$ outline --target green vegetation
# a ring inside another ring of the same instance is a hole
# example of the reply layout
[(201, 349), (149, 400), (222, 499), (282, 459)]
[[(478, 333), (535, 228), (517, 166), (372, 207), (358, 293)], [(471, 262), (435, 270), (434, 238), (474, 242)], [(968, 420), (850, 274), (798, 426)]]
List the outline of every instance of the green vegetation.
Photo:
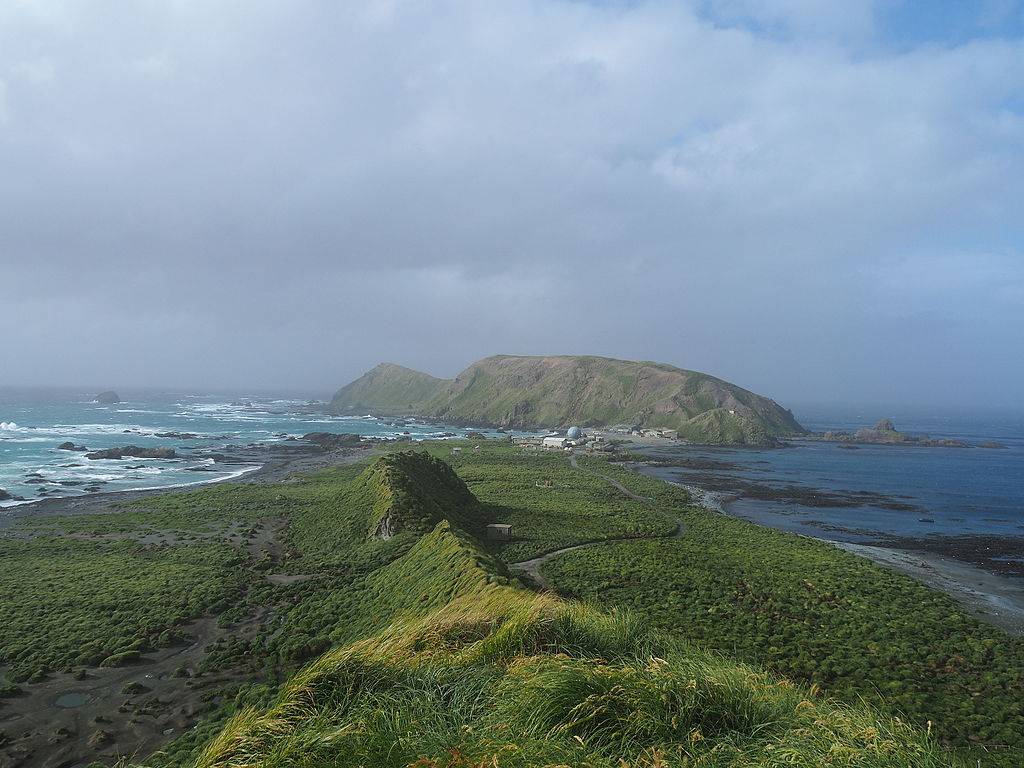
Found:
[(681, 437), (700, 443), (762, 445), (781, 437), (805, 432), (789, 412), (770, 400), (708, 375), (653, 362), (635, 362), (583, 356), (533, 357), (495, 356), (474, 363), (451, 382), (385, 363), (337, 391), (330, 408), (337, 413), (373, 412), (394, 415), (416, 414), (440, 420), (528, 428), (628, 424), (677, 429)]
[[(505, 444), (490, 443), (480, 452), (466, 452), (445, 456), (481, 502), (486, 521), (512, 524), (515, 535), (512, 541), (490, 543), (495, 553), (507, 562), (517, 562), (570, 545), (615, 538), (668, 536), (676, 529), (676, 519), (657, 505), (642, 503), (626, 497), (601, 478), (573, 469), (562, 455), (539, 451), (525, 452)], [(429, 451), (439, 454), (449, 453), (447, 447), (429, 447)]]
[(69, 670), (76, 666), (116, 666), (136, 660), (143, 651), (177, 643), (181, 637), (173, 629), (235, 597), (241, 590), (238, 553), (229, 547), (205, 545), (161, 549), (140, 547), (128, 542), (101, 544), (70, 539), (41, 539), (26, 542), (0, 539), (0, 593), (6, 597), (0, 601), (0, 663), (7, 666), (9, 678), (17, 682), (41, 678), (50, 671)]
[[(792, 536), (736, 519), (685, 508), (680, 510), (687, 534), (679, 539), (614, 543), (566, 554), (544, 565), (542, 572), (549, 582), (572, 597), (595, 600), (603, 605), (642, 611), (656, 627), (749, 662), (762, 664), (793, 679), (823, 686), (827, 691), (853, 700), (861, 696), (921, 724), (931, 721), (938, 738), (952, 745), (979, 742), (995, 746), (1011, 745), (1019, 759), (1024, 743), (1024, 642), (967, 616), (951, 598), (864, 560), (811, 539)], [(648, 493), (656, 482), (605, 464), (602, 471)]]
[[(1014, 749), (984, 756), (983, 765), (1021, 765), (1023, 645), (965, 615), (947, 598), (836, 549), (691, 508), (684, 491), (597, 459), (580, 458), (577, 470), (559, 453), (525, 451), (504, 440), (435, 444), (270, 485), (224, 485), (126, 503), (110, 514), (27, 521), (0, 545), (2, 594), (20, 598), (0, 600), (0, 695), (14, 695), (48, 671), (126, 663), (187, 633), (192, 618), (216, 615), (216, 631), (196, 667), (181, 672), (188, 685), (205, 691), (203, 721), (145, 763), (152, 768), (251, 766), (652, 766), (944, 766), (958, 763), (942, 744), (997, 743)], [(589, 601), (586, 605), (526, 591), (505, 565), (570, 545), (623, 538), (554, 557), (541, 571), (557, 589)], [(516, 537), (510, 542), (481, 540), (483, 524), (512, 522)], [(612, 477), (649, 502), (628, 498), (601, 476)]]
[(381, 363), (339, 391), (334, 399), (334, 404), (350, 412), (387, 412), (399, 415), (415, 415), (442, 392), (449, 382), (405, 367), (389, 363)]
[(443, 767), (572, 765), (614, 768), (625, 766), (865, 766), (945, 767), (949, 760), (919, 731), (861, 708), (845, 707), (751, 669), (675, 643), (646, 629), (634, 616), (613, 615), (504, 587), (488, 587), (485, 569), (478, 569), (476, 588), (426, 618), (395, 624), (376, 636), (329, 653), (288, 682), (271, 707), (247, 709), (231, 720), (197, 760), (196, 768), (226, 768), (230, 766)]

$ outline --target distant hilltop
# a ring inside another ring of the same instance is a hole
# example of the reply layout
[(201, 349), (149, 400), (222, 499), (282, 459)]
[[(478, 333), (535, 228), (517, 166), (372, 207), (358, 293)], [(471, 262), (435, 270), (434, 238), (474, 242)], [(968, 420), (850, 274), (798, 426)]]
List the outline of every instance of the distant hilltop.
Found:
[(382, 363), (337, 391), (328, 408), (334, 414), (369, 413), (388, 416), (416, 416), (448, 422), (525, 429), (621, 425), (676, 430), (680, 438), (702, 444), (769, 445), (777, 438), (807, 433), (790, 412), (771, 400), (714, 377), (660, 363), (628, 361), (588, 356), (516, 356), (498, 355), (475, 362), (451, 381), (390, 363)]

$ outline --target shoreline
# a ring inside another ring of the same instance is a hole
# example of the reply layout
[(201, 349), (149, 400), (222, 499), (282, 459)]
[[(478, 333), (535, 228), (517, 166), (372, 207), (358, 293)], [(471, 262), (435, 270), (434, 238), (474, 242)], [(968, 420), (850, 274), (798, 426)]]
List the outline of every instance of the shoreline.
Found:
[(224, 476), (209, 479), (164, 485), (101, 491), (92, 493), (85, 493), (72, 496), (18, 500), (11, 504), (0, 506), (0, 521), (4, 520), (2, 516), (8, 511), (43, 504), (49, 501), (63, 501), (78, 500), (108, 495), (162, 491), (228, 482), (263, 468), (264, 464), (257, 464), (229, 473)]
[(928, 587), (950, 596), (976, 618), (999, 628), (1014, 636), (1024, 636), (1024, 580), (1000, 576), (963, 561), (919, 551), (822, 539), (817, 539), (844, 551), (866, 558), (880, 566), (911, 577)]
[(29, 500), (23, 503), (0, 508), (0, 531), (15, 526), (27, 518), (71, 516), (91, 514), (107, 509), (116, 504), (131, 502), (141, 498), (230, 482), (257, 483), (262, 484), (276, 482), (296, 473), (314, 471), (368, 455), (376, 445), (373, 441), (341, 450), (327, 451), (313, 444), (301, 443), (278, 444), (272, 443), (253, 444), (232, 451), (231, 460), (223, 463), (225, 467), (242, 467), (223, 477), (172, 485), (114, 490), (79, 495)]
[[(1024, 580), (994, 573), (952, 553), (942, 554), (875, 543), (854, 543), (797, 533), (793, 533), (829, 545), (869, 560), (881, 567), (910, 577), (930, 588), (950, 596), (969, 614), (1014, 636), (1024, 636)], [(695, 504), (709, 511), (743, 520), (759, 526), (763, 524), (729, 512), (729, 505), (740, 496), (706, 489), (691, 483), (683, 483), (656, 477), (689, 492)], [(629, 461), (621, 464), (628, 470), (642, 474), (640, 467), (645, 466), (644, 462)], [(972, 537), (966, 533), (961, 539), (968, 541)], [(762, 526), (776, 530), (773, 526)]]

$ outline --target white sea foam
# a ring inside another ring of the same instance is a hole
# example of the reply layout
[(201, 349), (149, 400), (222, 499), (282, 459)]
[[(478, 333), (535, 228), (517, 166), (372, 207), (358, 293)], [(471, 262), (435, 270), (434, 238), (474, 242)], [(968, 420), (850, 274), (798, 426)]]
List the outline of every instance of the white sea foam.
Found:
[(135, 491), (161, 490), (168, 488), (176, 488), (200, 485), (231, 480), (260, 469), (263, 465), (250, 465), (228, 474), (196, 481), (140, 488), (122, 489), (126, 491), (130, 490)]
[[(233, 480), (259, 469), (263, 466), (255, 463), (255, 465), (248, 465), (234, 471), (227, 473), (192, 481), (165, 484), (141, 487), (119, 488), (105, 489), (101, 493), (120, 493), (136, 491), (151, 491), (196, 486)], [(0, 502), (0, 510), (34, 503), (45, 500), (41, 498), (29, 498), (21, 500)], [(111, 480), (128, 479), (119, 476), (89, 475), (80, 475), (75, 479), (107, 479)], [(84, 495), (84, 492), (79, 489), (69, 487), (64, 489), (70, 494)]]

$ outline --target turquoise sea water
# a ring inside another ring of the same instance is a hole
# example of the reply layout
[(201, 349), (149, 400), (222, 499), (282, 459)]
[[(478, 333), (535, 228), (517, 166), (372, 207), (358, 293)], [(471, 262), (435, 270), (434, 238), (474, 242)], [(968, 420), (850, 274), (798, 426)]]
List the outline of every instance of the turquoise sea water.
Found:
[[(252, 470), (258, 466), (216, 465), (211, 459), (189, 456), (193, 448), (214, 449), (257, 442), (279, 442), (314, 431), (356, 434), (377, 437), (395, 437), (405, 434), (414, 440), (443, 438), (446, 433), (465, 434), (464, 429), (418, 422), (396, 424), (367, 417), (338, 417), (298, 412), (307, 400), (301, 397), (276, 397), (242, 392), (235, 394), (199, 394), (187, 392), (119, 392), (123, 402), (109, 406), (93, 402), (96, 392), (64, 389), (0, 389), (0, 488), (24, 500), (0, 501), (0, 508), (25, 503), (45, 497), (81, 495), (90, 487), (107, 491), (176, 486), (218, 480)], [(80, 453), (57, 450), (56, 446), (68, 440), (91, 450), (129, 445), (173, 447), (183, 456), (175, 460), (88, 460)], [(192, 433), (197, 437), (185, 439), (156, 436), (167, 432)]]
[[(843, 494), (866, 491), (914, 506), (913, 510), (891, 510), (869, 503), (856, 506), (814, 506), (786, 501), (757, 499), (742, 495), (729, 503), (728, 512), (768, 526), (814, 536), (855, 541), (871, 541), (879, 535), (912, 536), (979, 534), (1024, 537), (1024, 418), (1014, 413), (937, 414), (833, 407), (794, 409), (799, 422), (816, 433), (829, 429), (852, 431), (890, 415), (895, 418), (897, 428), (909, 434), (956, 438), (974, 447), (962, 448), (868, 445), (846, 448), (836, 443), (797, 441), (783, 449), (676, 449), (660, 453), (732, 464), (731, 468), (708, 471), (663, 467), (644, 470), (651, 475), (700, 486), (702, 477), (720, 485), (751, 483), (777, 490), (789, 487)], [(975, 447), (988, 440), (1005, 445), (1001, 450)]]

